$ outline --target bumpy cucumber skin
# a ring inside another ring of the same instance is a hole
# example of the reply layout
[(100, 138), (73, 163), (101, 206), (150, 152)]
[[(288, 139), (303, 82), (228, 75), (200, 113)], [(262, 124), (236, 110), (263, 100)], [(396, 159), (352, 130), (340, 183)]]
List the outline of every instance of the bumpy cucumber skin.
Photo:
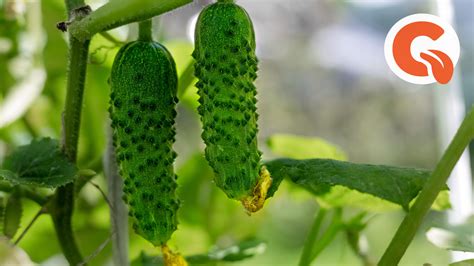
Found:
[(120, 49), (113, 64), (110, 80), (111, 90), (111, 102), (110, 113), (114, 135), (114, 144), (121, 173), (124, 180), (124, 200), (128, 203), (135, 231), (156, 246), (165, 244), (177, 227), (177, 212), (179, 204), (175, 191), (177, 187), (173, 164), (176, 154), (172, 148), (175, 138), (174, 120), (176, 115), (175, 106), (177, 102), (177, 75), (174, 61), (167, 49), (158, 43), (150, 41), (136, 41), (127, 44)]
[(207, 7), (202, 11), (198, 19), (195, 32), (195, 50), (192, 55), (196, 59), (195, 70), (195, 75), (199, 80), (196, 85), (200, 97), (198, 110), (203, 124), (203, 130), (202, 137), (206, 145), (205, 154), (210, 166), (214, 169), (216, 185), (224, 191), (229, 198), (241, 200), (252, 195), (253, 191), (259, 180), (260, 161), (261, 153), (258, 149), (256, 136), (258, 131), (257, 123), (258, 115), (256, 111), (256, 89), (253, 83), (257, 76), (257, 59), (255, 53), (255, 36), (252, 23), (246, 11), (239, 6), (230, 2), (218, 2)]

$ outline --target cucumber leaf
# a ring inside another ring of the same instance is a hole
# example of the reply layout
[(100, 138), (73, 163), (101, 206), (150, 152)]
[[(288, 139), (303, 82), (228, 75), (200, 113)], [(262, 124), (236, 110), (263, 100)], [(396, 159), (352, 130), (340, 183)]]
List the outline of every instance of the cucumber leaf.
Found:
[(65, 155), (61, 152), (58, 141), (50, 138), (44, 138), (39, 140), (33, 140), (30, 144), (19, 147), (10, 154), (5, 160), (3, 166), (4, 170), (0, 170), (0, 177), (16, 185), (20, 184), (25, 185), (32, 185), (53, 188), (64, 185), (74, 180), (77, 175), (78, 171), (77, 167), (67, 159)]
[(274, 194), (282, 180), (286, 178), (303, 187), (312, 193), (318, 196), (329, 192), (332, 186), (340, 185), (360, 192), (369, 194), (399, 205), (408, 210), (410, 203), (417, 195), (430, 175), (430, 171), (418, 169), (379, 165), (359, 164), (327, 159), (317, 159), (297, 160), (284, 158), (270, 161), (265, 164), (273, 177), (273, 183), (268, 192), (269, 197)]

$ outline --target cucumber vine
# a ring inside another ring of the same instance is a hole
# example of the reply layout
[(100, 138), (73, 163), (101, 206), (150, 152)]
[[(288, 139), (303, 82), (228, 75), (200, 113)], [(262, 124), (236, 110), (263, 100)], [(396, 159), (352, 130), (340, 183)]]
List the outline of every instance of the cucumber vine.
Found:
[[(447, 178), (464, 150), (474, 138), (474, 107), (467, 115), (453, 140), (433, 171), (382, 165), (359, 164), (330, 159), (323, 155), (306, 158), (281, 158), (263, 162), (257, 144), (258, 128), (256, 106), (257, 87), (253, 84), (257, 76), (257, 65), (255, 35), (250, 17), (244, 9), (230, 0), (221, 0), (204, 8), (197, 23), (193, 56), (196, 61), (189, 64), (179, 82), (173, 57), (164, 46), (152, 40), (152, 18), (188, 4), (193, 0), (143, 0), (111, 1), (93, 11), (81, 0), (64, 0), (69, 20), (56, 25), (68, 34), (68, 55), (65, 105), (62, 117), (62, 137), (60, 142), (47, 138), (17, 148), (6, 158), (0, 171), (0, 190), (10, 195), (5, 208), (4, 197), (0, 198), (0, 225), (7, 224), (6, 237), (13, 238), (18, 230), (21, 213), (21, 197), (30, 199), (42, 207), (29, 227), (39, 215), (47, 214), (51, 216), (60, 246), (65, 257), (70, 265), (83, 265), (87, 262), (81, 253), (72, 226), (75, 200), (83, 185), (97, 173), (92, 170), (78, 169), (76, 165), (90, 42), (96, 33), (113, 39), (105, 31), (132, 23), (139, 23), (138, 39), (124, 45), (116, 56), (111, 75), (110, 116), (114, 133), (113, 140), (121, 175), (124, 179), (124, 199), (128, 204), (135, 232), (162, 250), (163, 257), (151, 259), (142, 253), (141, 260), (170, 265), (186, 265), (190, 263), (212, 263), (245, 259), (261, 244), (249, 240), (226, 250), (216, 250), (203, 255), (181, 257), (170, 250), (167, 245), (172, 233), (177, 230), (180, 201), (178, 197), (174, 161), (177, 155), (172, 146), (175, 140), (175, 105), (184, 92), (179, 90), (178, 82), (191, 83), (194, 75), (200, 79), (196, 85), (200, 97), (198, 110), (203, 126), (202, 137), (206, 145), (205, 156), (215, 174), (215, 183), (230, 198), (240, 200), (248, 211), (253, 212), (262, 208), (265, 200), (274, 196), (284, 178), (305, 189), (318, 199), (337, 187), (368, 195), (403, 208), (407, 214), (378, 264), (383, 265), (394, 265), (398, 264), (440, 192), (446, 189)], [(344, 218), (342, 207), (333, 208), (330, 225), (321, 232), (330, 210), (321, 207), (312, 226), (299, 261), (299, 266), (310, 265), (339, 232), (345, 232), (350, 246), (367, 266), (371, 263), (359, 246), (360, 233), (365, 227), (366, 212), (362, 212), (349, 219)], [(34, 186), (55, 188), (55, 192), (49, 194), (36, 190)], [(328, 151), (340, 154), (336, 148)], [(16, 241), (20, 241), (27, 230)]]

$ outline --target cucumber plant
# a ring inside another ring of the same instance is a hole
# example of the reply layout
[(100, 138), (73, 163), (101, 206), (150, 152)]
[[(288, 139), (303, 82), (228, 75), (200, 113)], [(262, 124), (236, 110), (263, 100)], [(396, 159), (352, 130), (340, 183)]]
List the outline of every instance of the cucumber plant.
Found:
[[(98, 252), (84, 258), (79, 250), (71, 223), (75, 205), (74, 201), (84, 185), (104, 167), (90, 160), (85, 163), (95, 169), (84, 169), (84, 162), (76, 163), (90, 41), (97, 32), (116, 43), (105, 31), (134, 22), (140, 22), (139, 39), (124, 45), (117, 54), (110, 73), (110, 115), (113, 132), (113, 142), (121, 175), (124, 179), (124, 199), (128, 204), (135, 232), (156, 246), (161, 246), (163, 256), (151, 258), (142, 254), (143, 264), (187, 265), (184, 258), (170, 250), (167, 244), (178, 224), (177, 214), (180, 202), (176, 192), (177, 186), (173, 163), (177, 155), (173, 150), (174, 143), (178, 80), (175, 63), (169, 51), (162, 45), (152, 40), (149, 19), (189, 3), (192, 0), (142, 0), (112, 1), (93, 11), (84, 5), (84, 0), (65, 0), (69, 21), (58, 24), (62, 30), (68, 30), (69, 51), (65, 107), (63, 117), (63, 133), (61, 141), (44, 138), (16, 148), (5, 159), (0, 170), (0, 223), (1, 233), (12, 239), (22, 227), (23, 199), (30, 199), (42, 208), (14, 242), (19, 242), (39, 215), (47, 214), (51, 217), (62, 252), (70, 265), (84, 265)], [(319, 199), (333, 190), (358, 192), (403, 207), (408, 213), (380, 261), (379, 265), (397, 265), (440, 190), (445, 189), (446, 180), (463, 151), (474, 137), (474, 110), (468, 114), (451, 144), (433, 171), (379, 165), (359, 164), (319, 158), (284, 158), (263, 162), (257, 145), (258, 121), (255, 80), (257, 76), (257, 64), (255, 34), (249, 14), (232, 0), (222, 0), (208, 6), (200, 13), (195, 32), (195, 74), (198, 78), (199, 112), (203, 126), (202, 137), (206, 145), (205, 156), (215, 175), (215, 182), (229, 198), (241, 201), (249, 213), (261, 209), (266, 198), (274, 195), (283, 179), (292, 181)], [(300, 265), (308, 265), (331, 241), (339, 231), (345, 230), (349, 237), (349, 244), (362, 258), (366, 256), (358, 247), (359, 234), (366, 225), (364, 213), (344, 222), (341, 206), (336, 206), (332, 224), (317, 238), (327, 210), (320, 210), (303, 249)], [(215, 263), (245, 259), (263, 249), (260, 244), (251, 241), (225, 249), (215, 249), (204, 255), (187, 256), (188, 263)], [(115, 205), (123, 202), (114, 202), (109, 206), (113, 214)], [(7, 205), (2, 204), (7, 193)], [(114, 243), (124, 239), (112, 238)], [(220, 201), (211, 205), (226, 204)], [(216, 235), (208, 234), (213, 241)], [(203, 173), (193, 173), (196, 178)], [(33, 137), (36, 130), (30, 128)], [(205, 217), (214, 214), (206, 212)]]

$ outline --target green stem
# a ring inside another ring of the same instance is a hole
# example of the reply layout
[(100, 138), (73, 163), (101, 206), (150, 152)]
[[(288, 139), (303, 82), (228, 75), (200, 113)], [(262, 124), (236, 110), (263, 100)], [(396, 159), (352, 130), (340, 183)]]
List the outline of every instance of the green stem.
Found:
[(314, 261), (321, 252), (330, 244), (337, 234), (342, 228), (343, 226), (341, 222), (342, 213), (342, 209), (336, 209), (330, 225), (317, 242), (312, 251), (310, 262)]
[(152, 35), (152, 23), (151, 19), (147, 19), (149, 20), (146, 20), (139, 22), (139, 35), (138, 39), (142, 41), (151, 41), (153, 40)]
[[(82, 102), (86, 74), (89, 44), (89, 40), (81, 41), (69, 34), (69, 56), (68, 65), (67, 88), (65, 109), (63, 115), (63, 132), (62, 149), (70, 161), (75, 162), (77, 157), (77, 150), (81, 118)], [(65, 257), (71, 265), (76, 265), (82, 263), (83, 259), (78, 248), (72, 229), (71, 223), (74, 207), (74, 182), (60, 188), (56, 190), (55, 195), (51, 204), (51, 214), (56, 232), (60, 245)], [(83, 0), (66, 0), (66, 4), (69, 13), (73, 9), (84, 5)]]
[(67, 90), (65, 109), (63, 115), (63, 129), (64, 133), (63, 138), (63, 149), (66, 155), (72, 162), (76, 162), (79, 133), (81, 118), (82, 103), (87, 65), (89, 41), (82, 42), (70, 35), (70, 40), (68, 69)]
[(102, 6), (83, 19), (72, 23), (68, 28), (68, 31), (75, 37), (80, 40), (84, 40), (91, 39), (94, 34), (134, 22), (143, 21), (177, 8), (192, 2), (192, 0), (130, 0), (128, 1), (112, 1)]
[(389, 246), (383, 255), (378, 265), (397, 265), (414, 237), (425, 216), (442, 188), (444, 187), (450, 174), (466, 147), (474, 137), (474, 106), (465, 118), (452, 141), (434, 170), (431, 176), (423, 188), (414, 204), (399, 227)]
[(326, 209), (320, 208), (317, 214), (304, 245), (302, 254), (301, 255), (299, 263), (299, 266), (305, 266), (310, 264), (311, 262), (311, 254), (313, 249), (323, 220), (326, 214)]
[(56, 191), (54, 200), (52, 203), (51, 214), (58, 239), (63, 253), (70, 265), (77, 265), (82, 263), (83, 259), (78, 248), (72, 229), (71, 223), (74, 206), (74, 184), (71, 183), (65, 186), (59, 187)]

